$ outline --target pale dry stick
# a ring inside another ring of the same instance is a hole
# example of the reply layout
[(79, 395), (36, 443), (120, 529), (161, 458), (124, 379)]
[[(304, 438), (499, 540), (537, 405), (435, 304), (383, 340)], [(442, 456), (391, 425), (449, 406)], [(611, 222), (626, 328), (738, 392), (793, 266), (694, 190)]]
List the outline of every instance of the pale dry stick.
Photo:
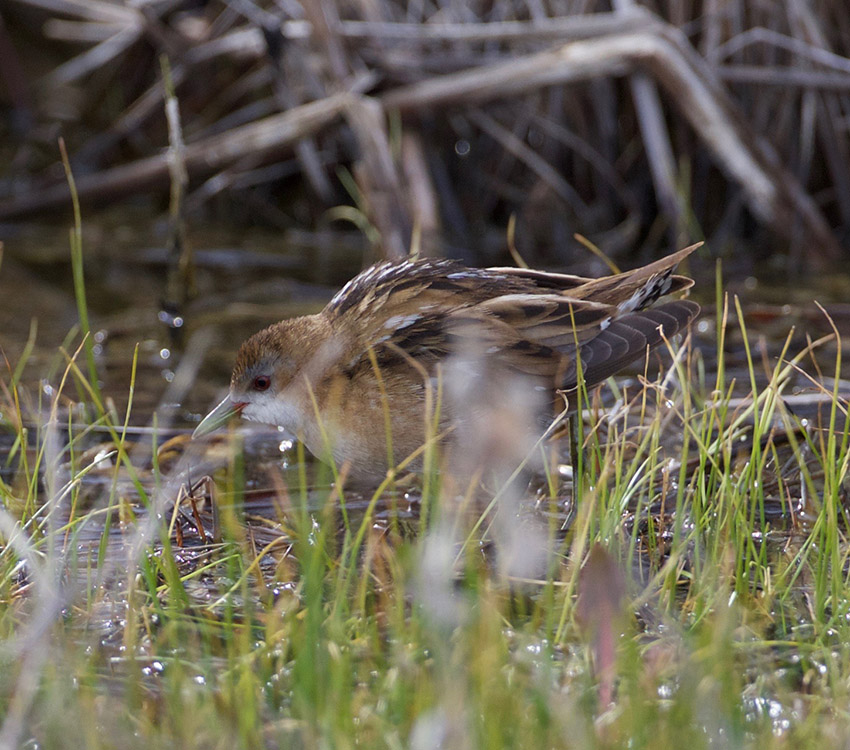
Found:
[(77, 44), (94, 43), (100, 43), (110, 38), (123, 29), (125, 25), (107, 22), (71, 21), (53, 18), (46, 21), (42, 28), (45, 38)]
[(139, 23), (121, 30), (89, 50), (73, 58), (55, 69), (40, 81), (39, 85), (45, 90), (75, 82), (96, 70), (104, 68), (122, 54), (140, 39), (144, 32), (143, 20), (140, 15)]
[[(148, 27), (146, 18), (140, 11), (126, 11), (133, 14), (118, 22), (113, 22), (112, 28), (119, 28), (94, 47), (64, 63), (43, 78), (41, 83), (45, 88), (72, 83), (96, 70), (105, 66), (123, 52), (143, 35)], [(183, 61), (188, 68), (223, 55), (227, 55), (240, 59), (257, 59), (265, 53), (266, 45), (261, 33), (255, 29), (251, 29), (249, 33), (234, 32), (222, 38), (203, 43), (192, 49), (186, 51)], [(179, 79), (183, 74), (178, 65), (175, 69), (175, 79)], [(86, 33), (93, 37), (94, 32), (88, 29)]]
[[(378, 229), (382, 253), (385, 258), (398, 260), (406, 257), (410, 243), (413, 222), (402, 198), (402, 182), (391, 152), (385, 114), (377, 100), (364, 96), (352, 96), (344, 114), (357, 140), (361, 156), (354, 168), (354, 173), (369, 219)], [(357, 66), (357, 58), (349, 56), (338, 31), (340, 20), (336, 4), (327, 0), (302, 0), (301, 4), (328, 62), (330, 80), (329, 90), (348, 89), (352, 72)]]
[[(624, 18), (622, 14), (608, 13), (548, 19), (534, 22), (516, 21), (489, 23), (439, 23), (427, 24), (340, 20), (334, 26), (335, 32), (344, 39), (355, 43), (375, 42), (386, 48), (398, 46), (408, 49), (411, 44), (431, 46), (449, 43), (504, 42), (536, 42), (541, 44), (591, 38), (621, 31), (625, 25), (632, 31), (651, 27), (654, 21), (650, 14), (640, 9)], [(186, 64), (196, 64), (224, 56), (237, 56), (241, 59), (259, 59), (265, 52), (265, 41), (259, 29), (252, 27), (232, 30), (218, 38), (201, 44), (186, 52)], [(281, 33), (285, 40), (309, 40), (314, 34), (312, 25), (307, 20), (291, 20), (281, 23)]]
[[(633, 31), (650, 27), (653, 22), (651, 14), (642, 9), (626, 14), (606, 12), (526, 21), (515, 21), (468, 23), (401, 23), (358, 21), (340, 21), (337, 30), (343, 38), (353, 41), (366, 41), (379, 40), (385, 44), (395, 42), (407, 45), (412, 43), (441, 45), (450, 42), (474, 43), (491, 41), (506, 42), (560, 42), (606, 35), (621, 30), (626, 26)], [(297, 21), (283, 23), (284, 35), (310, 35), (309, 26)]]
[(339, 16), (335, 4), (326, 0), (299, 0), (305, 15), (311, 26), (311, 36), (317, 38), (324, 52), (332, 75), (341, 85), (351, 73), (343, 46), (337, 32), (339, 24)]
[[(105, 68), (134, 44), (141, 39), (148, 27), (148, 21), (145, 16), (145, 8), (138, 9), (131, 7), (104, 3), (95, 0), (82, 6), (75, 2), (60, 0), (56, 12), (81, 16), (93, 21), (92, 11), (96, 11), (105, 23), (113, 28), (117, 27), (117, 31), (90, 49), (72, 58), (58, 67), (42, 78), (40, 85), (46, 90), (77, 81), (96, 70)], [(167, 0), (158, 6), (158, 13), (164, 13), (177, 4), (180, 0)], [(32, 2), (32, 0), (17, 0), (21, 2)], [(54, 0), (46, 4), (56, 5)], [(43, 0), (37, 0), (37, 5)]]
[(824, 67), (841, 72), (850, 73), (850, 59), (812, 44), (769, 29), (760, 27), (747, 30), (735, 36), (717, 48), (716, 57), (718, 61), (726, 59), (754, 44), (764, 44), (774, 46), (808, 59)]
[(181, 207), (183, 199), (189, 180), (184, 161), (185, 157), (185, 145), (178, 101), (174, 93), (173, 81), (170, 76), (170, 70), (163, 61), (163, 77), (166, 81), (166, 89), (165, 112), (168, 129), (168, 141), (169, 145), (166, 153), (171, 189), (170, 213), (172, 222), (176, 223), (180, 220), (182, 212)]
[(345, 110), (346, 120), (354, 132), (361, 150), (361, 158), (354, 172), (366, 199), (370, 219), (379, 230), (383, 254), (386, 259), (401, 260), (407, 256), (412, 228), (412, 222), (402, 199), (402, 182), (392, 156), (386, 125), (385, 112), (377, 99), (365, 96), (352, 96)]
[[(402, 173), (407, 203), (413, 225), (413, 236), (419, 238), (419, 255), (431, 257), (440, 256), (440, 227), (441, 223), (439, 201), (431, 172), (428, 167), (427, 159), (420, 135), (414, 131), (409, 131), (402, 134), (401, 139), (400, 167)], [(411, 252), (413, 252), (413, 238), (411, 238)]]
[[(385, 14), (390, 12), (389, 3), (385, 2), (376, 2), (376, 0), (356, 0), (351, 4), (356, 10), (360, 16), (368, 21), (375, 22), (384, 22)], [(340, 21), (338, 14), (336, 19), (337, 25)]]
[[(20, 3), (38, 7), (63, 15), (71, 15), (84, 19), (84, 23), (77, 23), (77, 34), (82, 29), (89, 38), (97, 38), (95, 28), (99, 20), (107, 30), (111, 28), (115, 32), (102, 39), (93, 47), (65, 62), (43, 78), (39, 84), (46, 90), (77, 81), (96, 70), (104, 68), (142, 38), (148, 26), (144, 6), (140, 9), (131, 6), (90, 0), (16, 0)], [(166, 0), (158, 4), (157, 12), (163, 14), (179, 4), (180, 0)], [(67, 29), (75, 22), (59, 22), (52, 25), (52, 31)]]
[[(158, 116), (163, 111), (165, 91), (161, 78), (138, 97), (135, 101), (130, 104), (110, 127), (108, 131), (99, 133), (81, 148), (74, 158), (92, 160), (91, 153), (99, 155), (140, 129), (145, 122), (154, 115)], [(187, 65), (175, 64), (171, 71), (172, 84), (175, 90), (179, 88), (185, 80), (188, 74)]]
[(266, 42), (261, 31), (255, 27), (234, 29), (215, 39), (202, 43), (187, 51), (183, 61), (188, 66), (193, 66), (212, 61), (222, 57), (233, 57), (237, 61), (250, 61), (259, 59), (266, 54)]
[(702, 32), (700, 39), (700, 51), (703, 58), (713, 63), (717, 63), (717, 51), (724, 33), (723, 26), (723, 15), (725, 0), (705, 0), (703, 12), (701, 16)]
[[(815, 135), (818, 104), (816, 91), (808, 87), (801, 95), (799, 122), (799, 155), (798, 178), (801, 184), (807, 184), (814, 164), (816, 153), (816, 142)], [(796, 262), (799, 268), (802, 259), (797, 257)], [(796, 255), (801, 254), (795, 250)]]
[(816, 89), (846, 93), (850, 92), (850, 73), (807, 70), (792, 67), (772, 66), (742, 65), (722, 65), (717, 68), (717, 72), (720, 78), (727, 82), (779, 87), (784, 88), (793, 88)]
[[(627, 18), (629, 29), (647, 29), (654, 40), (633, 51), (613, 49), (614, 58), (604, 61), (583, 61), (585, 69), (547, 77), (534, 70), (535, 55), (505, 65), (516, 67), (515, 82), (497, 75), (495, 85), (485, 79), (499, 72), (497, 65), (455, 75), (453, 77), (483, 74), (477, 79), (485, 85), (471, 88), (471, 94), (482, 100), (524, 92), (529, 85), (546, 85), (607, 75), (626, 74), (640, 64), (652, 70), (660, 82), (678, 99), (684, 114), (708, 143), (726, 169), (744, 188), (749, 202), (755, 213), (793, 237), (793, 215), (799, 215), (813, 238), (811, 246), (822, 249), (821, 255), (837, 257), (839, 251), (835, 239), (817, 208), (798, 183), (785, 172), (775, 153), (761, 149), (736, 111), (730, 112), (728, 97), (710, 67), (696, 54), (682, 34), (664, 24), (645, 11), (634, 9)], [(416, 25), (395, 29), (395, 38), (418, 38), (438, 40), (470, 38), (469, 31), (496, 39), (521, 38), (544, 38), (556, 25), (519, 23), (511, 25), (497, 24), (495, 29), (463, 29), (464, 25), (428, 25), (424, 31)], [(608, 33), (614, 37), (614, 48), (623, 38), (623, 18), (617, 14), (600, 14), (592, 19), (563, 19), (562, 38), (579, 38)], [(65, 196), (48, 191), (43, 200), (38, 196), (27, 196), (0, 207), (0, 217), (62, 204)], [(153, 176), (144, 172), (152, 164), (143, 161), (116, 176), (123, 177), (123, 192), (162, 180), (161, 170)], [(384, 100), (387, 105), (402, 105), (411, 92), (409, 86), (387, 94)], [(106, 187), (99, 195), (114, 194), (113, 172), (95, 178), (104, 178)], [(443, 88), (452, 81), (453, 75), (418, 85)], [(357, 32), (340, 20), (338, 32), (346, 38), (354, 38)], [(611, 47), (611, 39), (598, 38), (597, 54)], [(468, 88), (460, 93), (460, 99), (471, 99)], [(587, 51), (589, 42), (585, 41), (574, 46)], [(382, 24), (382, 30), (390, 33), (394, 24)], [(83, 188), (97, 188), (99, 183), (86, 183)], [(694, 77), (700, 84), (691, 92)], [(261, 37), (253, 35), (255, 39), (263, 50)], [(713, 96), (718, 101), (706, 103)], [(449, 90), (447, 104), (453, 96)]]

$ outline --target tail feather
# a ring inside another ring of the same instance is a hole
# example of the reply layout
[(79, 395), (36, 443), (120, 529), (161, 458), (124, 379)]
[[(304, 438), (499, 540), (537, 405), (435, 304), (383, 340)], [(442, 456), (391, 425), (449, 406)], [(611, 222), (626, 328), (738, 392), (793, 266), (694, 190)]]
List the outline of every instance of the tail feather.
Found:
[(693, 279), (672, 274), (678, 264), (703, 243), (698, 243), (645, 266), (612, 276), (595, 279), (582, 286), (576, 287), (570, 291), (569, 295), (619, 307), (622, 314), (643, 309), (665, 295), (685, 290), (693, 286)]

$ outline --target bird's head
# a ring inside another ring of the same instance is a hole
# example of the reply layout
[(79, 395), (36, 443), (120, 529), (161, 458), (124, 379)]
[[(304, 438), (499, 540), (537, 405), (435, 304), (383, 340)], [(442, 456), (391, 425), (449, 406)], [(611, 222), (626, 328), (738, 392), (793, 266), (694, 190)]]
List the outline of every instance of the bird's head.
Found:
[(303, 332), (295, 331), (284, 321), (257, 333), (243, 343), (238, 353), (232, 374), (229, 393), (199, 424), (192, 436), (197, 437), (211, 432), (229, 421), (232, 417), (239, 415), (248, 420), (278, 425), (293, 430), (297, 427), (297, 410), (290, 387), (298, 370), (298, 363), (304, 356), (306, 342), (301, 340)]

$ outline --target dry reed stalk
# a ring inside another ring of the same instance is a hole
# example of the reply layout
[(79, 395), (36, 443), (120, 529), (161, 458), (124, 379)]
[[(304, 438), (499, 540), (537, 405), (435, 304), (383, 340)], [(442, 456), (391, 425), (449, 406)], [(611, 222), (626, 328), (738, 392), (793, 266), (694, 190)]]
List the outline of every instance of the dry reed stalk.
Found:
[(791, 239), (795, 238), (798, 229), (794, 217), (798, 217), (821, 261), (838, 258), (841, 253), (837, 240), (815, 204), (766, 144), (758, 142), (741, 124), (741, 117), (717, 80), (707, 75), (705, 66), (692, 67), (690, 58), (680, 53), (681, 40), (669, 38), (677, 32), (659, 27), (655, 33), (614, 32), (608, 36), (564, 45), (553, 50), (533, 54), (516, 61), (501, 62), (395, 89), (382, 97), (385, 107), (409, 113), (426, 107), (445, 106), (462, 102), (480, 104), (493, 99), (507, 97), (538, 87), (570, 83), (606, 75), (622, 76), (638, 69), (648, 71), (668, 93), (670, 98), (729, 174), (744, 190), (753, 213)]
[[(108, 86), (127, 87), (125, 73), (144, 58), (144, 46), (169, 52), (187, 138), (187, 171), (195, 182), (216, 174), (218, 186), (238, 184), (237, 174), (251, 169), (256, 179), (290, 173), (271, 162), (293, 151), (313, 192), (324, 206), (339, 200), (329, 170), (334, 162), (351, 164), (371, 223), (380, 230), (389, 257), (404, 252), (415, 224), (466, 236), (471, 226), (498, 225), (506, 206), (520, 216), (546, 212), (554, 223), (567, 206), (568, 222), (614, 250), (647, 232), (648, 209), (660, 212), (677, 237), (694, 210), (705, 229), (724, 233), (741, 215), (735, 190), (718, 194), (714, 166), (718, 164), (751, 213), (821, 266), (841, 256), (833, 223), (850, 229), (850, 146), (845, 125), (850, 107), (850, 62), (840, 29), (850, 29), (850, 9), (829, 0), (785, 0), (780, 14), (742, 3), (684, 1), (672, 4), (618, 0), (612, 13), (598, 0), (562, 6), (558, 1), (508, 0), (479, 7), (451, 4), (402, 4), (393, 0), (361, 0), (344, 6), (331, 0), (283, 4), (251, 0), (211, 0), (204, 13), (186, 14), (176, 0), (127, 4), (74, 0), (11, 0), (9, 5), (42, 15), (46, 36), (91, 43), (40, 81), (51, 89), (94, 78), (99, 85), (81, 92), (78, 117), (97, 111), (95, 101)], [(162, 87), (142, 75), (124, 98), (133, 103), (77, 151), (90, 164), (113, 162), (119, 144), (161, 143)], [(165, 158), (145, 156), (80, 178), (81, 200), (104, 200), (168, 185)], [(7, 219), (65, 204), (65, 187), (43, 181), (0, 204), (0, 217)], [(461, 139), (481, 161), (467, 160), (462, 192), (452, 184), (459, 167), (447, 138)], [(391, 138), (386, 114), (398, 111), (404, 117), (400, 142)], [(411, 134), (421, 143), (416, 160), (395, 147)], [(212, 71), (224, 81), (213, 88), (200, 85)], [(208, 185), (187, 203), (198, 207), (210, 193)], [(827, 218), (809, 194), (816, 190), (826, 202)], [(419, 175), (416, 186), (407, 185), (404, 169)], [(631, 97), (625, 96), (618, 79), (626, 77)], [(647, 187), (653, 192), (654, 205), (646, 206)], [(343, 90), (371, 96), (344, 98)], [(281, 212), (269, 203), (266, 214)]]

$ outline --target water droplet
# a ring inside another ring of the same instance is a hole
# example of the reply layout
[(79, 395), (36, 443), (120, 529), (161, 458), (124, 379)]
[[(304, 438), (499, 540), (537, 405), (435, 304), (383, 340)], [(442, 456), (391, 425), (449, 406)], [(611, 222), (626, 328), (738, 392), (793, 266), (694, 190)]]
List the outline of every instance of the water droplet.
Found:
[(159, 321), (167, 325), (172, 328), (181, 328), (184, 324), (184, 320), (181, 315), (176, 315), (167, 310), (160, 310), (157, 316)]
[(468, 141), (464, 139), (459, 139), (455, 144), (455, 151), (458, 156), (465, 157), (470, 153), (471, 147)]

